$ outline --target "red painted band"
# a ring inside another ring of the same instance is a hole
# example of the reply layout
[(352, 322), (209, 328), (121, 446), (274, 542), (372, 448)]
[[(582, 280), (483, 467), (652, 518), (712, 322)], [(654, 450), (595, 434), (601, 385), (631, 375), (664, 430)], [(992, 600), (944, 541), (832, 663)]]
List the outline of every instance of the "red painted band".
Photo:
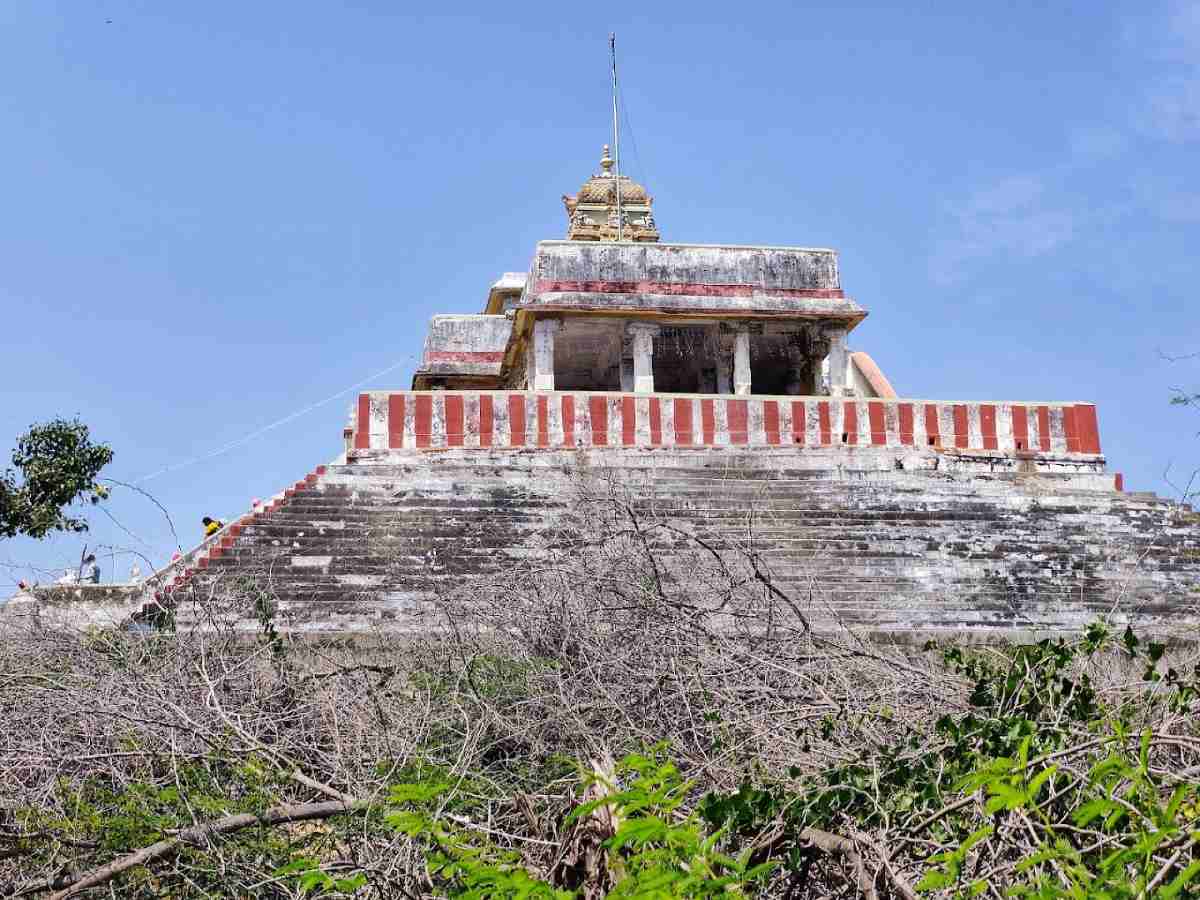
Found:
[(1100, 453), (1101, 449), (1098, 428), (1097, 410), (1095, 406), (1090, 404), (1080, 404), (1075, 407), (1075, 416), (1079, 437), (1079, 444), (1080, 452), (1094, 454)]
[(606, 398), (599, 396), (591, 396), (589, 400), (589, 413), (593, 446), (606, 446), (608, 442), (607, 437), (607, 405)]
[(662, 446), (661, 410), (660, 401), (657, 397), (652, 397), (649, 402), (650, 436), (651, 446)]
[(955, 404), (953, 408), (953, 423), (955, 435), (955, 447), (961, 449), (969, 448), (968, 414), (966, 405), (962, 404)]
[(805, 444), (806, 416), (806, 404), (802, 401), (792, 401), (792, 435), (794, 444), (803, 446)]
[(508, 406), (510, 430), (510, 438), (509, 445), (513, 447), (526, 445), (526, 419), (525, 398), (524, 394), (513, 394), (508, 397)]
[(731, 444), (744, 445), (748, 443), (748, 421), (747, 400), (727, 400), (726, 405), (728, 427)]
[(703, 438), (704, 445), (711, 446), (715, 444), (715, 414), (714, 401), (711, 399), (705, 399), (701, 401), (701, 415)]
[(548, 397), (543, 394), (537, 396), (536, 415), (537, 413), (537, 447), (542, 448), (549, 447)]
[(368, 449), (370, 445), (369, 440), (370, 406), (370, 397), (366, 394), (360, 394), (358, 399), (357, 418), (357, 426), (354, 445), (355, 449)]
[(447, 446), (461, 447), (464, 443), (464, 399), (462, 395), (445, 391), (444, 408)]
[(622, 397), (622, 441), (625, 446), (633, 446), (636, 442), (636, 405), (634, 397)]
[(871, 435), (871, 444), (876, 445), (886, 445), (887, 439), (885, 421), (885, 415), (883, 404), (878, 402), (869, 402), (868, 406), (869, 424)]
[(998, 445), (996, 421), (996, 407), (991, 404), (980, 404), (979, 409), (981, 434), (983, 443), (983, 448), (993, 450), (998, 449)]
[(681, 446), (691, 446), (693, 442), (692, 429), (692, 400), (676, 398), (674, 402), (673, 414), (675, 437), (675, 444)]
[(1025, 406), (1015, 405), (1011, 407), (1012, 426), (1015, 450), (1024, 451), (1030, 450), (1028, 431), (1028, 412)]
[(898, 405), (899, 440), (902, 445), (912, 446), (914, 443), (914, 412), (912, 403), (903, 403)]
[(857, 408), (856, 402), (846, 400), (843, 404), (843, 428), (842, 443), (856, 445), (858, 441), (858, 431)]
[(941, 445), (941, 440), (938, 407), (934, 404), (925, 404), (925, 427), (928, 445), (937, 447)]
[(719, 284), (642, 281), (598, 281), (544, 280), (535, 283), (534, 295), (549, 293), (579, 293), (632, 294), (675, 296), (750, 297), (756, 296), (831, 299), (844, 299), (844, 292), (840, 289), (814, 289), (776, 288), (747, 284)]
[(763, 404), (763, 420), (767, 443), (773, 445), (777, 445), (781, 443), (779, 406), (777, 401), (765, 400)]
[(824, 446), (830, 445), (832, 441), (832, 434), (830, 410), (830, 405), (828, 401), (819, 401), (818, 405), (820, 444)]
[(414, 428), (417, 448), (425, 448), (430, 447), (432, 427), (432, 397), (427, 394), (417, 394), (415, 398)]
[(489, 394), (480, 394), (479, 399), (479, 434), (481, 447), (492, 447), (494, 438), (494, 408), (493, 397)]
[(574, 407), (574, 395), (567, 394), (562, 396), (561, 410), (564, 439), (564, 444), (568, 447), (575, 447), (575, 442), (574, 427), (575, 423), (574, 418), (575, 414)]

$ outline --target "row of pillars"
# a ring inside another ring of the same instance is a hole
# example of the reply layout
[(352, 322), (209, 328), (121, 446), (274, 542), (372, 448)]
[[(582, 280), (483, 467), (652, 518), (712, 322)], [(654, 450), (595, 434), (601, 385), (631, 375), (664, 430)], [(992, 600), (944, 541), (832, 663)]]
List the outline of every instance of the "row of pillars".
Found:
[[(653, 393), (655, 389), (653, 369), (653, 342), (661, 330), (659, 325), (647, 322), (631, 322), (626, 324), (620, 366), (621, 391), (637, 393)], [(750, 331), (746, 325), (736, 325), (732, 355), (721, 352), (717, 362), (717, 388), (718, 394), (751, 395)], [(530, 387), (535, 390), (555, 390), (554, 353), (555, 337), (562, 323), (559, 319), (544, 318), (535, 320), (528, 359)], [(829, 395), (838, 396), (845, 394), (848, 363), (845, 328), (829, 328), (823, 332), (829, 344)]]

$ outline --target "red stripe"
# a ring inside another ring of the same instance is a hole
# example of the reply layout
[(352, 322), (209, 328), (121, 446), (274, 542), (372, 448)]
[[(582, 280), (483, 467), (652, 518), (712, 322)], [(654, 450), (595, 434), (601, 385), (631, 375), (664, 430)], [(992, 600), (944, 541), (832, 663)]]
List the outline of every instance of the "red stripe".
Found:
[(1080, 452), (1096, 454), (1101, 453), (1101, 448), (1098, 430), (1097, 408), (1093, 404), (1081, 404), (1076, 407), (1076, 424), (1079, 432)]
[(884, 445), (887, 441), (884, 408), (882, 403), (872, 402), (868, 404), (869, 423), (871, 434), (871, 443), (875, 445)]
[(925, 425), (927, 436), (927, 442), (929, 446), (941, 446), (941, 440), (938, 407), (934, 404), (926, 404), (925, 409)]
[(909, 403), (898, 404), (899, 438), (901, 444), (911, 446), (914, 444), (914, 416), (913, 405)]
[(493, 397), (489, 394), (481, 394), (479, 400), (479, 434), (481, 447), (489, 447), (493, 445), (494, 423), (494, 412)]
[(403, 448), (405, 406), (405, 394), (390, 394), (388, 400), (389, 449)]
[(819, 425), (820, 441), (821, 445), (827, 445), (831, 444), (832, 440), (830, 405), (828, 401), (819, 401), (818, 405), (819, 417)]
[(414, 428), (417, 448), (426, 448), (430, 446), (432, 426), (432, 398), (426, 394), (418, 394), (415, 398), (415, 417)]
[(547, 395), (537, 395), (537, 446), (542, 448), (549, 447), (548, 399)]
[(660, 402), (658, 398), (651, 398), (649, 402), (650, 436), (652, 446), (660, 446), (662, 443), (661, 414)]
[(424, 353), (424, 362), (483, 362), (487, 363), (502, 362), (504, 357), (504, 351), (437, 351)]
[(562, 396), (561, 410), (564, 438), (564, 444), (569, 447), (575, 446), (574, 429), (574, 395), (566, 394)]
[(731, 444), (744, 445), (748, 443), (748, 421), (747, 400), (726, 400), (727, 420)]
[(675, 441), (676, 445), (689, 446), (693, 444), (692, 429), (692, 401), (683, 399), (674, 399), (674, 421)]
[(622, 397), (622, 441), (625, 446), (633, 446), (636, 442), (636, 408), (635, 397)]
[(984, 449), (998, 449), (996, 418), (996, 407), (991, 404), (981, 404), (979, 408), (981, 433)]
[(508, 406), (510, 430), (510, 446), (524, 446), (526, 441), (526, 419), (525, 394), (513, 394), (508, 397)]
[(464, 440), (464, 398), (460, 393), (444, 392), (444, 400), (446, 436), (448, 446), (463, 446)]
[(857, 411), (857, 407), (855, 402), (847, 401), (843, 403), (843, 443), (852, 444), (857, 444), (858, 434)]
[(366, 394), (360, 394), (358, 401), (357, 427), (354, 445), (356, 449), (369, 449), (369, 439), (370, 397)]
[(1079, 433), (1076, 420), (1076, 408), (1073, 406), (1062, 407), (1063, 419), (1063, 423), (1067, 452), (1080, 452), (1080, 446)]
[(607, 406), (606, 399), (601, 396), (591, 396), (589, 400), (589, 412), (592, 436), (592, 445), (597, 446), (607, 446)]
[(792, 431), (793, 443), (799, 445), (805, 445), (806, 411), (805, 403), (801, 401), (792, 401)]
[(1044, 405), (1037, 407), (1037, 412), (1039, 436), (1039, 446), (1042, 451), (1050, 451), (1051, 447), (1050, 430), (1050, 420), (1048, 407)]
[(715, 444), (715, 412), (714, 401), (711, 399), (705, 399), (701, 401), (701, 413), (703, 436), (703, 441), (706, 446), (711, 446)]
[(778, 401), (766, 400), (763, 404), (764, 427), (768, 444), (777, 445), (781, 443), (780, 426), (780, 418)]
[(969, 447), (969, 439), (967, 409), (966, 405), (962, 404), (955, 404), (953, 408), (953, 422), (955, 434), (955, 446), (960, 449)]
[(750, 284), (719, 284), (642, 281), (597, 281), (543, 280), (536, 283), (535, 294), (572, 292), (576, 293), (604, 293), (681, 296), (744, 297), (762, 296), (769, 297), (793, 297), (835, 299), (845, 297), (842, 289), (803, 289), (767, 287)]
[(1029, 445), (1028, 430), (1028, 414), (1025, 406), (1014, 405), (1011, 409), (1013, 434), (1016, 451), (1023, 451), (1031, 449)]

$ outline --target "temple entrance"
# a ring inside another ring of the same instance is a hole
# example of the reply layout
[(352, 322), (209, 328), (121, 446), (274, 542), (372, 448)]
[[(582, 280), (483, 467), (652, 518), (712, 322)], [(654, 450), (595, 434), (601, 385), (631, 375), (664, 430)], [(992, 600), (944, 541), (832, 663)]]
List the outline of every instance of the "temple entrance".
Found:
[(623, 322), (574, 318), (565, 320), (556, 337), (554, 348), (555, 389), (567, 391), (616, 391), (621, 390), (620, 363), (623, 329)]
[(717, 393), (717, 329), (709, 325), (663, 327), (653, 343), (653, 370), (655, 391), (667, 393)]
[(750, 334), (751, 393), (761, 395), (815, 395), (820, 393), (820, 366), (825, 352), (825, 348), (814, 348), (808, 335), (802, 331)]

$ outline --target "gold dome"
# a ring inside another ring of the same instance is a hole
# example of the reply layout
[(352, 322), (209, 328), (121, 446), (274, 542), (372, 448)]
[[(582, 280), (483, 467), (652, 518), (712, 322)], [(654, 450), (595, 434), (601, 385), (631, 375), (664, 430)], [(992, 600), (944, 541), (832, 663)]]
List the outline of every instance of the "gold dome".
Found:
[[(614, 163), (609, 154), (609, 147), (605, 144), (600, 164), (602, 171), (587, 180), (576, 195), (563, 195), (563, 200), (568, 218), (568, 239), (600, 241), (623, 240), (645, 242), (658, 242), (659, 235), (651, 210), (653, 200), (644, 187), (626, 176), (617, 177), (612, 171)], [(620, 195), (620, 210), (618, 215), (618, 187)]]
[[(602, 172), (591, 177), (583, 185), (576, 196), (576, 203), (615, 205), (617, 198), (616, 188), (618, 179), (612, 172), (613, 160), (609, 157), (609, 146), (604, 144), (602, 158), (600, 162)], [(650, 200), (645, 188), (626, 176), (619, 176), (621, 204), (629, 203), (637, 205), (649, 204)]]

